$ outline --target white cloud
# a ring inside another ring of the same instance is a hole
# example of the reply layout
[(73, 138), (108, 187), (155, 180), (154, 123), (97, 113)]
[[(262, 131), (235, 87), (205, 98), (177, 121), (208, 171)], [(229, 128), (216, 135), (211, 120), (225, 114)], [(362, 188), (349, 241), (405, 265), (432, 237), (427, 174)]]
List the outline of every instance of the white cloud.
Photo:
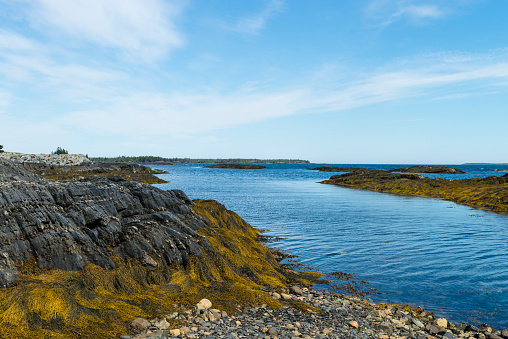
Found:
[(119, 97), (115, 103), (98, 110), (84, 110), (69, 113), (64, 117), (58, 117), (58, 123), (63, 123), (76, 129), (84, 128), (87, 132), (100, 131), (122, 135), (195, 135), (202, 132), (220, 129), (297, 114), (304, 114), (326, 112), (341, 112), (352, 108), (420, 96), (432, 100), (449, 96), (449, 100), (460, 98), (461, 93), (456, 88), (461, 87), (468, 93), (477, 86), (482, 86), (484, 95), (497, 91), (506, 91), (508, 76), (508, 62), (465, 64), (459, 61), (455, 66), (441, 57), (434, 59), (434, 65), (428, 65), (428, 56), (425, 65), (404, 63), (404, 69), (381, 72), (365, 78), (337, 84), (335, 88), (322, 88), (301, 84), (297, 87), (283, 90), (270, 90), (263, 87), (259, 89), (250, 83), (239, 86), (236, 92), (227, 94), (219, 93), (133, 93), (129, 96)]
[(58, 121), (74, 127), (84, 128), (88, 131), (104, 130), (110, 133), (126, 134), (135, 133), (139, 135), (162, 134), (177, 134), (185, 135), (235, 126), (293, 114), (306, 104), (300, 101), (309, 95), (301, 90), (294, 90), (270, 94), (265, 93), (220, 95), (215, 93), (205, 94), (177, 94), (169, 95), (148, 93), (136, 94), (121, 98), (115, 105), (99, 110), (91, 110), (72, 112), (64, 117), (59, 117)]
[(8, 93), (0, 92), (0, 114), (5, 113), (5, 109), (8, 105), (9, 104), (10, 96)]
[(285, 4), (285, 0), (271, 0), (267, 6), (260, 12), (253, 15), (248, 16), (240, 18), (234, 25), (225, 25), (225, 27), (234, 31), (242, 33), (257, 34), (265, 27), (267, 20), (271, 18), (284, 11)]
[(25, 51), (33, 50), (38, 48), (38, 44), (22, 36), (6, 31), (0, 30), (0, 50)]
[(129, 54), (133, 54), (137, 57), (141, 56), (146, 59), (157, 58), (174, 48), (179, 47), (183, 44), (183, 38), (173, 23), (180, 11), (180, 6), (159, 0), (39, 0), (32, 7), (31, 19), (35, 26), (45, 30), (50, 29), (55, 33), (54, 29), (74, 38), (71, 43), (83, 40), (109, 47), (118, 48)]
[(453, 0), (447, 2), (432, 0), (402, 0), (398, 1), (384, 0), (372, 0), (365, 9), (366, 16), (378, 23), (375, 25), (381, 27), (385, 27), (404, 19), (412, 23), (424, 23), (430, 20), (441, 19), (445, 18), (454, 12), (456, 7), (463, 5), (463, 1)]

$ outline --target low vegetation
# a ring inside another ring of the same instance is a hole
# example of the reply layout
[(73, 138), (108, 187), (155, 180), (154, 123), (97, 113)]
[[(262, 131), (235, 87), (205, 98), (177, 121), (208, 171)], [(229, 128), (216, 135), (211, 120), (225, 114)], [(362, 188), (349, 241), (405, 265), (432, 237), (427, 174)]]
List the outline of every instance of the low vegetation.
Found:
[(69, 154), (68, 150), (65, 149), (60, 147), (57, 147), (56, 151), (52, 152), (51, 154), (61, 155), (64, 154)]

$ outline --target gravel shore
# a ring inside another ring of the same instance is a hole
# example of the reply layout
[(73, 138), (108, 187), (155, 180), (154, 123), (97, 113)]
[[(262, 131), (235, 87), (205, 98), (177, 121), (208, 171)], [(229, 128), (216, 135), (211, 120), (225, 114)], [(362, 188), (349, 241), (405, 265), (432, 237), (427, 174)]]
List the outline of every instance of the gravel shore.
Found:
[[(213, 309), (210, 300), (204, 299), (192, 309), (182, 310), (151, 321), (141, 318), (135, 319), (131, 325), (132, 335), (121, 335), (121, 339), (166, 338), (226, 338), (230, 339), (243, 338), (281, 339), (292, 338), (376, 338), (380, 339), (403, 338), (429, 339), (438, 338), (452, 339), (459, 338), (498, 339), (508, 339), (508, 330), (496, 331), (486, 325), (479, 327), (468, 324), (458, 324), (449, 322), (442, 318), (437, 318), (421, 309), (411, 309), (407, 307), (394, 307), (384, 304), (375, 304), (356, 297), (292, 286), (286, 293), (267, 292), (274, 298), (289, 301), (302, 301), (313, 308), (298, 310), (288, 305), (278, 309), (270, 309), (265, 306), (240, 308), (235, 314), (229, 315), (225, 312)], [(169, 321), (179, 319), (181, 325), (171, 328)]]

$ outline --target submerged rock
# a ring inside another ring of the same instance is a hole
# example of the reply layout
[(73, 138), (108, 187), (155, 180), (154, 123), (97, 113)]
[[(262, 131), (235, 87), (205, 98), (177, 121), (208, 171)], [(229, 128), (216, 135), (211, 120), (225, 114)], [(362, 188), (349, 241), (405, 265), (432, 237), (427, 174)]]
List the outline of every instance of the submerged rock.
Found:
[(267, 166), (259, 165), (239, 164), (218, 164), (214, 165), (204, 166), (204, 168), (214, 168), (233, 169), (265, 169), (266, 167)]

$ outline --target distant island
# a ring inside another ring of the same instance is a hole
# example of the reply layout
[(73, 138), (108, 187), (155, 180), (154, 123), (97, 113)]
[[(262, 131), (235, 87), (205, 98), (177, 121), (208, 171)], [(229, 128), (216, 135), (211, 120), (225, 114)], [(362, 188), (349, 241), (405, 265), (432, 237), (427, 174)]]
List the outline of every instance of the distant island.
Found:
[(117, 157), (89, 157), (89, 159), (95, 162), (105, 162), (109, 163), (113, 162), (126, 163), (160, 164), (162, 165), (169, 164), (207, 163), (222, 164), (310, 164), (309, 160), (291, 159), (248, 159), (242, 158), (220, 159), (205, 159), (183, 158), (166, 158), (158, 156), (119, 156)]
[(202, 168), (213, 168), (232, 169), (265, 169), (266, 167), (267, 166), (259, 165), (239, 164), (217, 164), (213, 165), (205, 166)]

